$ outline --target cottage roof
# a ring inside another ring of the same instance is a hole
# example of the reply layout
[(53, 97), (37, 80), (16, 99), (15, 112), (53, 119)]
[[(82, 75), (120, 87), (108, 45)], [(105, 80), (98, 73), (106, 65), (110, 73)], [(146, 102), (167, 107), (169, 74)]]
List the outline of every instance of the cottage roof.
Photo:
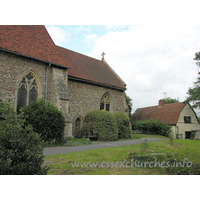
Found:
[(177, 123), (180, 113), (184, 107), (185, 105), (185, 104), (181, 102), (176, 102), (178, 103), (165, 104), (161, 106), (154, 106), (142, 108), (138, 108), (132, 116), (131, 115), (131, 120), (134, 121), (140, 120), (142, 121), (150, 119), (155, 119), (160, 121), (166, 124), (173, 125), (174, 125)]
[(45, 26), (28, 26), (18, 25), (16, 26), (0, 26), (0, 49), (35, 59), (43, 61), (48, 62), (55, 65), (69, 68), (68, 71), (69, 78), (76, 78), (77, 80), (81, 80), (110, 87), (110, 86), (121, 90), (125, 90), (126, 88), (124, 84), (120, 78), (116, 76), (116, 75), (105, 62), (75, 52), (55, 45), (53, 41), (47, 31)]

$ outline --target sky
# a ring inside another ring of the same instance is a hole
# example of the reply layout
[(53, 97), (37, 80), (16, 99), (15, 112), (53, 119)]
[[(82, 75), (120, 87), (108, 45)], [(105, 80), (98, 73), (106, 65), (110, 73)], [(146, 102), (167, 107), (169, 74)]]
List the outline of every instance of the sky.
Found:
[(138, 108), (157, 105), (159, 100), (165, 97), (179, 98), (179, 101), (185, 101), (189, 87), (193, 87), (193, 82), (196, 81), (198, 74), (198, 68), (193, 59), (196, 52), (200, 51), (200, 25), (192, 26), (186, 25), (182, 26), (174, 25), (134, 25), (79, 25), (47, 25), (46, 27), (55, 44), (79, 53), (101, 60), (103, 51), (105, 53), (104, 57), (106, 61), (124, 81), (127, 85), (126, 94), (132, 99), (133, 106), (132, 113)]
[(127, 95), (131, 97), (133, 101), (133, 112), (138, 108), (157, 105), (159, 100), (165, 97), (177, 98), (181, 101), (185, 100), (189, 87), (193, 87), (193, 82), (195, 82), (198, 74), (198, 69), (193, 59), (196, 52), (200, 51), (200, 41), (199, 0), (170, 0), (166, 1), (156, 0), (123, 0), (125, 1), (103, 0), (97, 2), (90, 0), (80, 0), (68, 1), (64, 0), (50, 1), (44, 0), (42, 1), (36, 0), (28, 5), (25, 0), (13, 1), (3, 1), (2, 9), (0, 13), (0, 24), (7, 24), (16, 25), (20, 24), (41, 25), (45, 25), (56, 45), (96, 58), (100, 60), (102, 52), (104, 52), (106, 61), (124, 81), (127, 85)]

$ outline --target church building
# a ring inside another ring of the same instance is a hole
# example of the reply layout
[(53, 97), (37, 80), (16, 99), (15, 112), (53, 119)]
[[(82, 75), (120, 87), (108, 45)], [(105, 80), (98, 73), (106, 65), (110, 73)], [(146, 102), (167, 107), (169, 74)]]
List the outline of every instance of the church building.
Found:
[(44, 98), (46, 102), (50, 102), (60, 110), (62, 111), (66, 121), (65, 136), (72, 137), (78, 136), (86, 113), (93, 110), (106, 110), (112, 112), (119, 112), (128, 115), (128, 107), (125, 96), (126, 85), (123, 81), (107, 63), (104, 58), (104, 53), (102, 53), (102, 60), (98, 60), (76, 52), (60, 47), (55, 44), (46, 30), (45, 26), (15, 25), (16, 26), (0, 26), (0, 100), (6, 102), (10, 99), (17, 113), (20, 108), (30, 104), (33, 101)]

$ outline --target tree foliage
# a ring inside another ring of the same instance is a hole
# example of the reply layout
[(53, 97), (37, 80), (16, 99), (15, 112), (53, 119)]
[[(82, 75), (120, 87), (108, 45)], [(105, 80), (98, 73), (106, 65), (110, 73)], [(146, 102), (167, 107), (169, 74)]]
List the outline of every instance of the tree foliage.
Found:
[(125, 92), (126, 101), (128, 105), (129, 111), (129, 117), (131, 117), (131, 113), (133, 104), (132, 103), (132, 99), (128, 96), (127, 95)]
[(167, 104), (179, 102), (179, 98), (175, 99), (168, 97), (167, 97), (163, 99), (165, 102), (165, 104)]
[(12, 124), (16, 124), (17, 122), (17, 118), (16, 113), (15, 113), (13, 108), (10, 104), (10, 100), (8, 100), (8, 103), (5, 103), (1, 101), (0, 104), (0, 125), (1, 125), (6, 121)]
[[(186, 98), (185, 103), (190, 102), (194, 103), (193, 104), (192, 107), (195, 108), (200, 107), (200, 78), (199, 76), (196, 82), (194, 82), (194, 86), (193, 88), (189, 88), (188, 92), (187, 93), (189, 96)], [(199, 66), (200, 68), (200, 52), (197, 52), (195, 55), (194, 61), (195, 59), (196, 61), (197, 66)], [(200, 77), (200, 72), (198, 74)]]
[(48, 173), (48, 167), (42, 167), (44, 155), (43, 157), (43, 143), (39, 135), (33, 131), (33, 128), (29, 125), (25, 126), (23, 120), (17, 119), (16, 114), (13, 109), (11, 105), (6, 103), (0, 102), (1, 111), (0, 112), (1, 117), (0, 120), (0, 167), (0, 175), (32, 175), (37, 174), (43, 175)]

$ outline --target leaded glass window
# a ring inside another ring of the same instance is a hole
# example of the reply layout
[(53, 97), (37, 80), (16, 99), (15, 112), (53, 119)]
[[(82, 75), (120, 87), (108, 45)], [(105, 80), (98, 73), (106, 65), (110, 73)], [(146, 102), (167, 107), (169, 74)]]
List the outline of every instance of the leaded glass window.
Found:
[(31, 72), (25, 76), (23, 78), (19, 84), (18, 87), (17, 104), (17, 112), (19, 113), (20, 108), (30, 104), (32, 102), (37, 100), (38, 98), (38, 86), (34, 77)]
[(110, 111), (110, 96), (108, 92), (107, 92), (102, 96), (100, 104), (100, 110), (103, 110)]

